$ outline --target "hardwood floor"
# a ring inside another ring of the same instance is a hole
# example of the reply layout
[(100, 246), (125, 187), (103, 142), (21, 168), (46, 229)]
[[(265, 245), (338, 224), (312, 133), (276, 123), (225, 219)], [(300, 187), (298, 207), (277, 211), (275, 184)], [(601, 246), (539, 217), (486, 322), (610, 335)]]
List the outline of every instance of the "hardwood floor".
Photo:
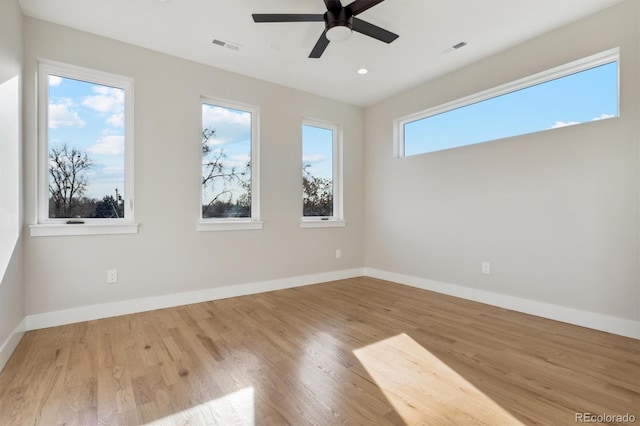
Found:
[[(640, 341), (557, 322), (369, 278), (358, 278), (335, 282), (87, 322), (28, 332), (0, 375), (0, 425), (115, 424), (193, 424), (328, 425), (337, 424), (396, 425), (407, 424), (576, 425), (576, 412), (610, 416), (630, 414), (640, 423)], [(624, 424), (614, 416), (608, 424)]]

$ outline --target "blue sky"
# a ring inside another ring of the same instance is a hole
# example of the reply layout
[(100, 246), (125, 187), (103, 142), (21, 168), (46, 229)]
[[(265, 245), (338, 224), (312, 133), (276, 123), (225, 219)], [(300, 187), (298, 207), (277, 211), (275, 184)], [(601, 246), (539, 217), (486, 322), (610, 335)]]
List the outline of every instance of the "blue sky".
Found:
[(618, 116), (618, 70), (617, 61), (584, 71), (474, 104), (410, 123), (405, 125), (405, 156), (451, 148), (513, 136)]
[(310, 167), (307, 169), (313, 176), (332, 180), (333, 170), (332, 171), (333, 149), (333, 130), (306, 125), (302, 126), (303, 153), (302, 164), (310, 164)]
[(66, 144), (71, 148), (76, 148), (87, 153), (94, 163), (86, 173), (88, 184), (85, 196), (92, 198), (101, 199), (106, 195), (115, 195), (116, 187), (120, 195), (124, 195), (124, 90), (120, 89), (61, 77), (49, 75), (49, 147), (58, 148)]

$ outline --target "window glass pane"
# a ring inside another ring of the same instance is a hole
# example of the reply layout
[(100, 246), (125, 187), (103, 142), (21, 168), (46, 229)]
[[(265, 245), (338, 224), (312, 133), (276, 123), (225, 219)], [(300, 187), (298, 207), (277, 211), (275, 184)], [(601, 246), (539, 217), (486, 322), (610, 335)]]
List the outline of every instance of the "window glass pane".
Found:
[(303, 216), (321, 217), (328, 217), (333, 216), (333, 145), (334, 133), (332, 129), (303, 125), (302, 132), (303, 178)]
[(618, 116), (618, 61), (609, 63), (459, 108), (404, 124), (404, 152), (406, 156), (437, 151), (550, 129), (609, 118)]
[(124, 218), (125, 176), (125, 89), (117, 88), (49, 74), (48, 79), (48, 146), (49, 168), (49, 218)]
[(202, 107), (202, 218), (251, 218), (251, 160), (252, 116), (250, 112), (204, 103)]

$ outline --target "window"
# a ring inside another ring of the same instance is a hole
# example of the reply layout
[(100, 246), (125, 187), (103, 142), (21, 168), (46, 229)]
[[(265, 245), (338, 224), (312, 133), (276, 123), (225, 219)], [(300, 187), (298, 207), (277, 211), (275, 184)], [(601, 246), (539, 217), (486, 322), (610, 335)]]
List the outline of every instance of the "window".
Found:
[(432, 152), (490, 141), (499, 139), (619, 116), (618, 105), (619, 89), (618, 74), (619, 49), (614, 49), (465, 98), (394, 121), (396, 156), (400, 157)]
[(318, 227), (341, 226), (345, 225), (342, 215), (340, 140), (338, 127), (332, 124), (309, 120), (304, 120), (302, 127), (302, 227)]
[(202, 103), (201, 149), (202, 161), (200, 216), (199, 230), (261, 229), (263, 223), (259, 221), (258, 154), (258, 108), (212, 99), (203, 98)]
[(38, 225), (31, 227), (31, 235), (65, 235), (137, 232), (137, 225), (133, 224), (133, 79), (73, 66), (50, 62), (40, 62), (39, 67), (39, 182)]

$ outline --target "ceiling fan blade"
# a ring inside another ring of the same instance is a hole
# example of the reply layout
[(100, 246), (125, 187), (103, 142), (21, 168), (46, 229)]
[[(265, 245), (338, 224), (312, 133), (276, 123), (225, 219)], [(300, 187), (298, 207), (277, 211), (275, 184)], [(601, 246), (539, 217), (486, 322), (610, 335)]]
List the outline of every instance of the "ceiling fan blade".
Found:
[(323, 14), (252, 14), (253, 19), (255, 23), (286, 22), (323, 22), (324, 20)]
[(321, 35), (316, 44), (312, 50), (309, 56), (309, 58), (320, 58), (330, 42), (326, 37), (326, 29)]
[(331, 10), (333, 11), (340, 10), (342, 7), (340, 0), (324, 0), (327, 10)]
[(351, 3), (345, 7), (351, 11), (353, 16), (355, 16), (382, 2), (385, 0), (356, 0)]
[(353, 30), (360, 33), (371, 37), (377, 39), (386, 43), (390, 43), (399, 37), (398, 35), (362, 20), (358, 18), (354, 17), (353, 20)]

